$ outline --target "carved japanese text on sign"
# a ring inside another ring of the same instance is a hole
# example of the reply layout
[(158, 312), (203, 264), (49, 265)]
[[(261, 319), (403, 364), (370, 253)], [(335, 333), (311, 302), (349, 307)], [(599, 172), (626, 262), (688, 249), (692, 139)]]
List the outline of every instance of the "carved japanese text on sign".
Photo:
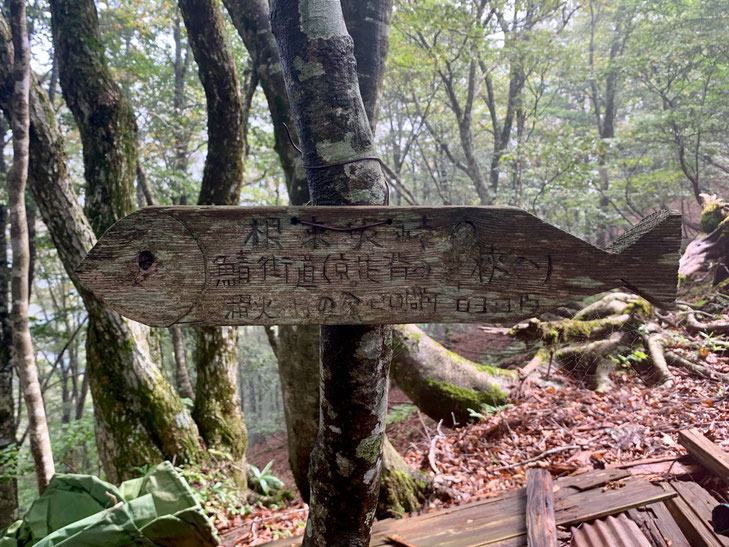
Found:
[(152, 326), (166, 326), (174, 323), (195, 325), (400, 323), (405, 322), (469, 322), (512, 321), (537, 314), (573, 299), (623, 285), (658, 302), (670, 302), (674, 296), (681, 217), (664, 211), (645, 220), (607, 253), (518, 209), (479, 207), (311, 207), (271, 208), (213, 207), (156, 207), (140, 210), (114, 225), (92, 250), (77, 273), (82, 281), (122, 314)]

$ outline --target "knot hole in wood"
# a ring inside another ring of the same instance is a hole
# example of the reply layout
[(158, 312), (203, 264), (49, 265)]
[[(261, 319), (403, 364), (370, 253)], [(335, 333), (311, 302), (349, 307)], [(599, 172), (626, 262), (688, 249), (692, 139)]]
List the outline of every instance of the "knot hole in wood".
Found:
[(155, 258), (151, 251), (147, 250), (142, 250), (138, 255), (138, 264), (139, 268), (143, 270), (147, 270), (154, 264)]

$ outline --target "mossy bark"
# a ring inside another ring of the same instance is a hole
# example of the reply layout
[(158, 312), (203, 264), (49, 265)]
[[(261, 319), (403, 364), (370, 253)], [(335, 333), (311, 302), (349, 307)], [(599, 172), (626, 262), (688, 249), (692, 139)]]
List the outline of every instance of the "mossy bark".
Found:
[[(379, 489), (387, 395), (388, 372), (391, 355), (391, 330), (388, 326), (330, 326), (321, 328), (320, 408), (319, 429), (312, 456), (309, 476), (311, 508), (303, 545), (368, 545)], [(301, 143), (305, 165), (324, 165), (373, 154), (373, 138), (359, 91), (352, 41), (347, 33), (339, 2), (319, 1), (283, 1), (271, 3), (271, 18), (289, 98)], [(366, 161), (326, 169), (308, 170), (307, 175), (312, 203), (319, 205), (382, 204), (385, 199), (386, 183), (377, 162)]]
[(681, 258), (679, 270), (680, 284), (680, 292), (684, 297), (702, 294), (711, 286), (717, 286), (729, 277), (729, 221), (726, 217), (729, 213), (729, 207), (726, 203), (713, 199), (709, 199), (702, 212), (700, 221), (701, 233), (687, 247)]
[[(233, 53), (225, 32), (223, 16), (218, 3), (212, 0), (178, 0), (194, 57), (197, 64), (199, 77), (205, 91), (207, 108), (208, 146), (198, 203), (202, 205), (237, 205), (240, 201), (246, 145), (246, 127), (249, 104), (243, 102)], [(247, 445), (247, 434), (237, 388), (237, 328), (204, 327), (197, 330), (196, 368), (197, 372), (196, 393), (193, 416), (208, 447), (225, 452), (232, 458), (235, 476), (239, 485), (246, 486), (245, 453)]]
[(421, 410), (436, 421), (441, 420), (448, 426), (454, 425), (453, 420), (462, 425), (473, 419), (468, 410), (479, 411), (483, 405), (497, 406), (506, 403), (510, 387), (517, 377), (517, 372), (477, 364), (446, 349), (414, 325), (401, 325), (394, 328), (392, 372), (393, 379)]
[(409, 467), (391, 444), (386, 437), (383, 449), (383, 461), (381, 483), (377, 513), (379, 517), (400, 517), (419, 510), (432, 490), (431, 480), (424, 474)]
[(198, 329), (196, 352), (197, 373), (196, 394), (192, 415), (208, 447), (225, 452), (232, 458), (234, 479), (241, 488), (246, 487), (245, 453), (247, 446), (247, 434), (237, 388), (237, 327), (203, 327)]
[[(29, 183), (36, 202), (66, 271), (83, 299), (89, 314), (91, 342), (87, 342), (88, 376), (95, 397), (97, 434), (101, 461), (108, 478), (117, 481), (134, 476), (134, 466), (141, 466), (163, 458), (171, 459), (176, 456), (178, 462), (189, 461), (197, 456), (199, 439), (197, 429), (171, 386), (163, 377), (149, 349), (145, 329), (109, 310), (80, 284), (74, 270), (95, 242), (94, 233), (71, 186), (66, 163), (63, 140), (56, 126), (55, 113), (39, 83), (34, 78), (31, 84), (30, 109), (30, 160)], [(0, 107), (7, 112), (9, 94), (13, 84), (8, 74), (13, 63), (9, 29), (0, 14)], [(130, 442), (130, 432), (135, 435), (134, 442)]]
[(54, 48), (58, 64), (60, 81), (64, 98), (76, 121), (82, 140), (86, 187), (84, 208), (94, 233), (98, 237), (117, 220), (130, 213), (135, 207), (134, 181), (136, 174), (137, 146), (137, 128), (134, 113), (130, 102), (114, 79), (106, 61), (103, 43), (99, 32), (97, 12), (93, 0), (54, 0), (50, 2)]

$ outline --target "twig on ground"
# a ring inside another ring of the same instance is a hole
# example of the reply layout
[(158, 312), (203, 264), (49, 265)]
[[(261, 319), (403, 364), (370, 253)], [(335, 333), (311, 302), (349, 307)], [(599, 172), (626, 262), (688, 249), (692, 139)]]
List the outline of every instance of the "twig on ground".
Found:
[(503, 470), (511, 469), (525, 465), (539, 460), (549, 455), (563, 451), (582, 448), (582, 445), (569, 445), (571, 446), (558, 447), (545, 451), (533, 457), (513, 464), (497, 467), (490, 470), (493, 472)]

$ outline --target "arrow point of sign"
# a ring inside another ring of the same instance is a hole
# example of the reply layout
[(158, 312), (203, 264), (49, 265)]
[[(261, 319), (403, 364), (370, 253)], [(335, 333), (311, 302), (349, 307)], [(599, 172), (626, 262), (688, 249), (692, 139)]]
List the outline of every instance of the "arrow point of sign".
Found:
[(129, 318), (151, 326), (168, 326), (180, 320), (199, 303), (205, 284), (205, 258), (195, 239), (184, 224), (165, 212), (163, 208), (152, 207), (140, 210), (117, 222), (103, 235), (74, 272), (85, 288), (92, 292), (111, 308)]

